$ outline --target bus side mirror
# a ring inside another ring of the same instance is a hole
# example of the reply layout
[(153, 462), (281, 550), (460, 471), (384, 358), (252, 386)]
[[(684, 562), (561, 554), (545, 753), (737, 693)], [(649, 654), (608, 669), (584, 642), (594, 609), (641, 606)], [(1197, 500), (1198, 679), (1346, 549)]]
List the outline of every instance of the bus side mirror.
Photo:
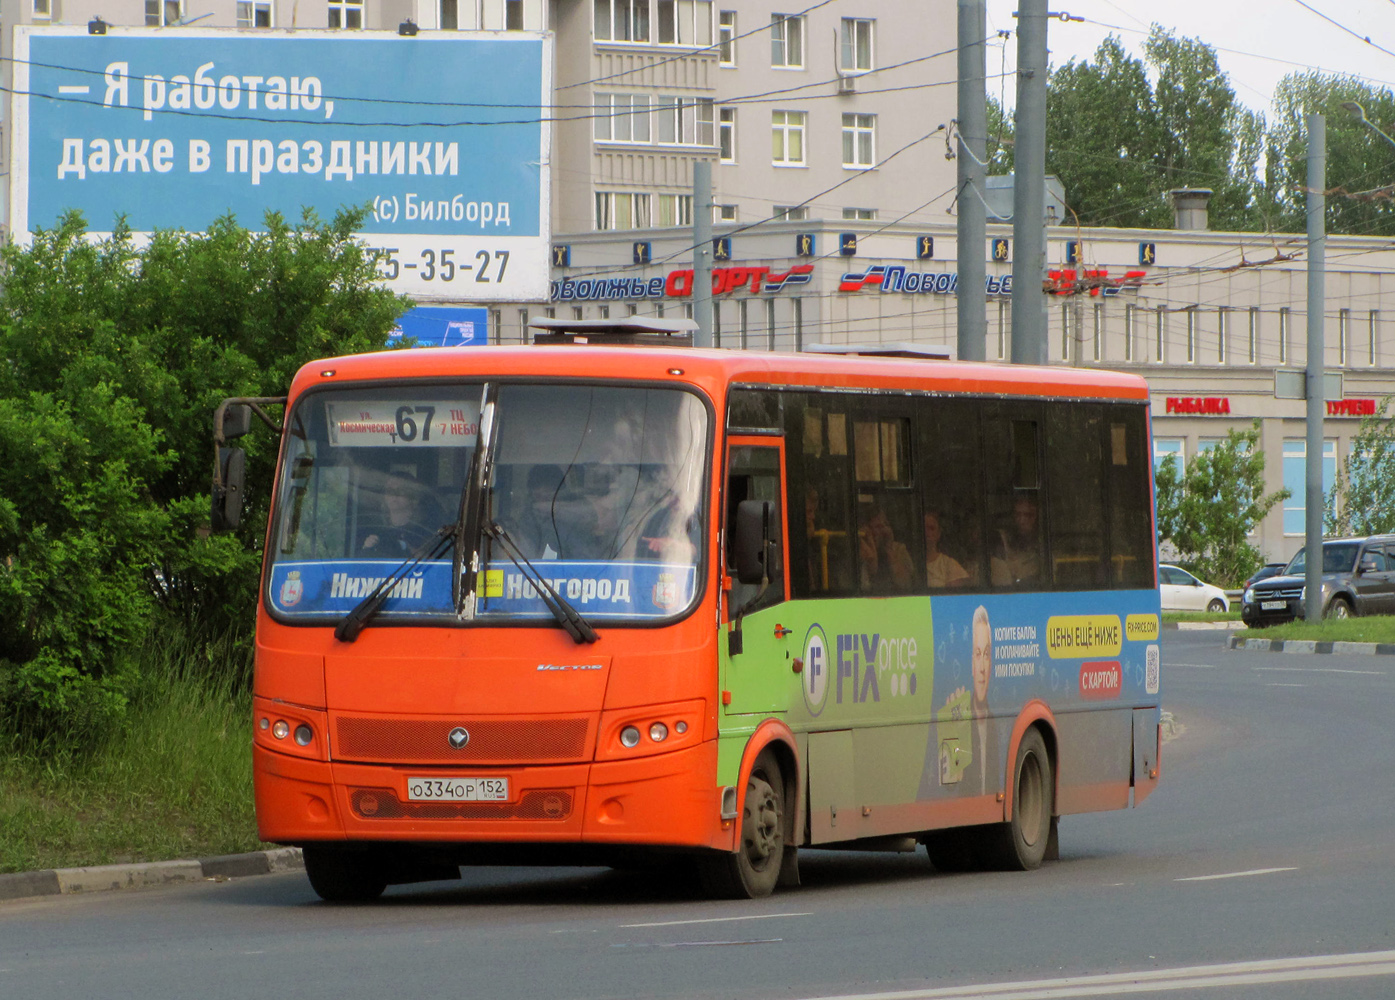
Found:
[(245, 482), (245, 450), (238, 448), (219, 448), (219, 464), (218, 475), (212, 490), (210, 520), (212, 531), (234, 530), (239, 525), (242, 508), (242, 499)]
[(767, 564), (771, 551), (771, 523), (773, 519), (773, 505), (770, 501), (746, 500), (738, 504), (736, 514), (733, 547), (733, 563), (738, 581), (743, 584), (760, 584), (769, 580), (773, 572), (773, 567)]
[(246, 435), (251, 429), (252, 411), (250, 405), (233, 403), (224, 405), (221, 433), (223, 442), (229, 440)]

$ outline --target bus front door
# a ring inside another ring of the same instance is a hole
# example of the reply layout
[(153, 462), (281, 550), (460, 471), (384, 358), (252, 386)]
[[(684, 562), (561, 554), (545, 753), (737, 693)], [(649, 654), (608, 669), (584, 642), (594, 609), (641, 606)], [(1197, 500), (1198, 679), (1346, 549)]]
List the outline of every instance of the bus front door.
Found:
[[(734, 437), (728, 439), (723, 567), (723, 635), (721, 646), (723, 709), (725, 715), (762, 715), (787, 710), (791, 693), (799, 690), (792, 667), (801, 633), (781, 618), (788, 592), (788, 576), (784, 445), (781, 439), (760, 436)], [(764, 585), (740, 583), (736, 577), (732, 547), (736, 514), (740, 502), (748, 500), (766, 501), (772, 504), (770, 578)]]

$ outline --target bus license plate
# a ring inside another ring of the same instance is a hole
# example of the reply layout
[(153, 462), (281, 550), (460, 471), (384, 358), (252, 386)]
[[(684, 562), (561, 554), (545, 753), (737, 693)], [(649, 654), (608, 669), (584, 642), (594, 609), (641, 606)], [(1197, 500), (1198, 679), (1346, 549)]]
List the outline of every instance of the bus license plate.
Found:
[(509, 801), (509, 782), (507, 778), (455, 778), (407, 777), (407, 795), (409, 800), (446, 801)]
[(1287, 601), (1263, 601), (1260, 605), (1261, 609), (1266, 611), (1273, 610), (1286, 610), (1287, 606)]

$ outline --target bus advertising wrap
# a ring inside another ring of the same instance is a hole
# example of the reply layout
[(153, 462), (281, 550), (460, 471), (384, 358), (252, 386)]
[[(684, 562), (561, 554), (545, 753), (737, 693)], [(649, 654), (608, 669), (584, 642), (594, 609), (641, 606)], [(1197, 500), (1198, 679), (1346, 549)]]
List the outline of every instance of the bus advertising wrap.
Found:
[(55, 224), (65, 210), (80, 210), (97, 233), (107, 232), (120, 215), (137, 234), (175, 227), (197, 232), (229, 212), (244, 226), (259, 228), (269, 210), (295, 222), (307, 206), (327, 220), (342, 206), (371, 206), (361, 236), (385, 252), (382, 274), (394, 290), (421, 298), (542, 299), (547, 293), (549, 131), (541, 111), (551, 90), (550, 38), (535, 32), (440, 32), (407, 37), (381, 32), (110, 29), (90, 36), (84, 27), (16, 27), (11, 142), (11, 225), (19, 240)]

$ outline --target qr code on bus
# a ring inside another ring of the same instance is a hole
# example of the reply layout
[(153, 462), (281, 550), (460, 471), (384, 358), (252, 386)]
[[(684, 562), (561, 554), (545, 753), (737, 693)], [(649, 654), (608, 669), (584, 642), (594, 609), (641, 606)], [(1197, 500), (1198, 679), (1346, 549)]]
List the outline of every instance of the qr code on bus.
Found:
[(1153, 644), (1146, 647), (1145, 685), (1147, 694), (1157, 694), (1159, 690), (1160, 666), (1160, 646)]

